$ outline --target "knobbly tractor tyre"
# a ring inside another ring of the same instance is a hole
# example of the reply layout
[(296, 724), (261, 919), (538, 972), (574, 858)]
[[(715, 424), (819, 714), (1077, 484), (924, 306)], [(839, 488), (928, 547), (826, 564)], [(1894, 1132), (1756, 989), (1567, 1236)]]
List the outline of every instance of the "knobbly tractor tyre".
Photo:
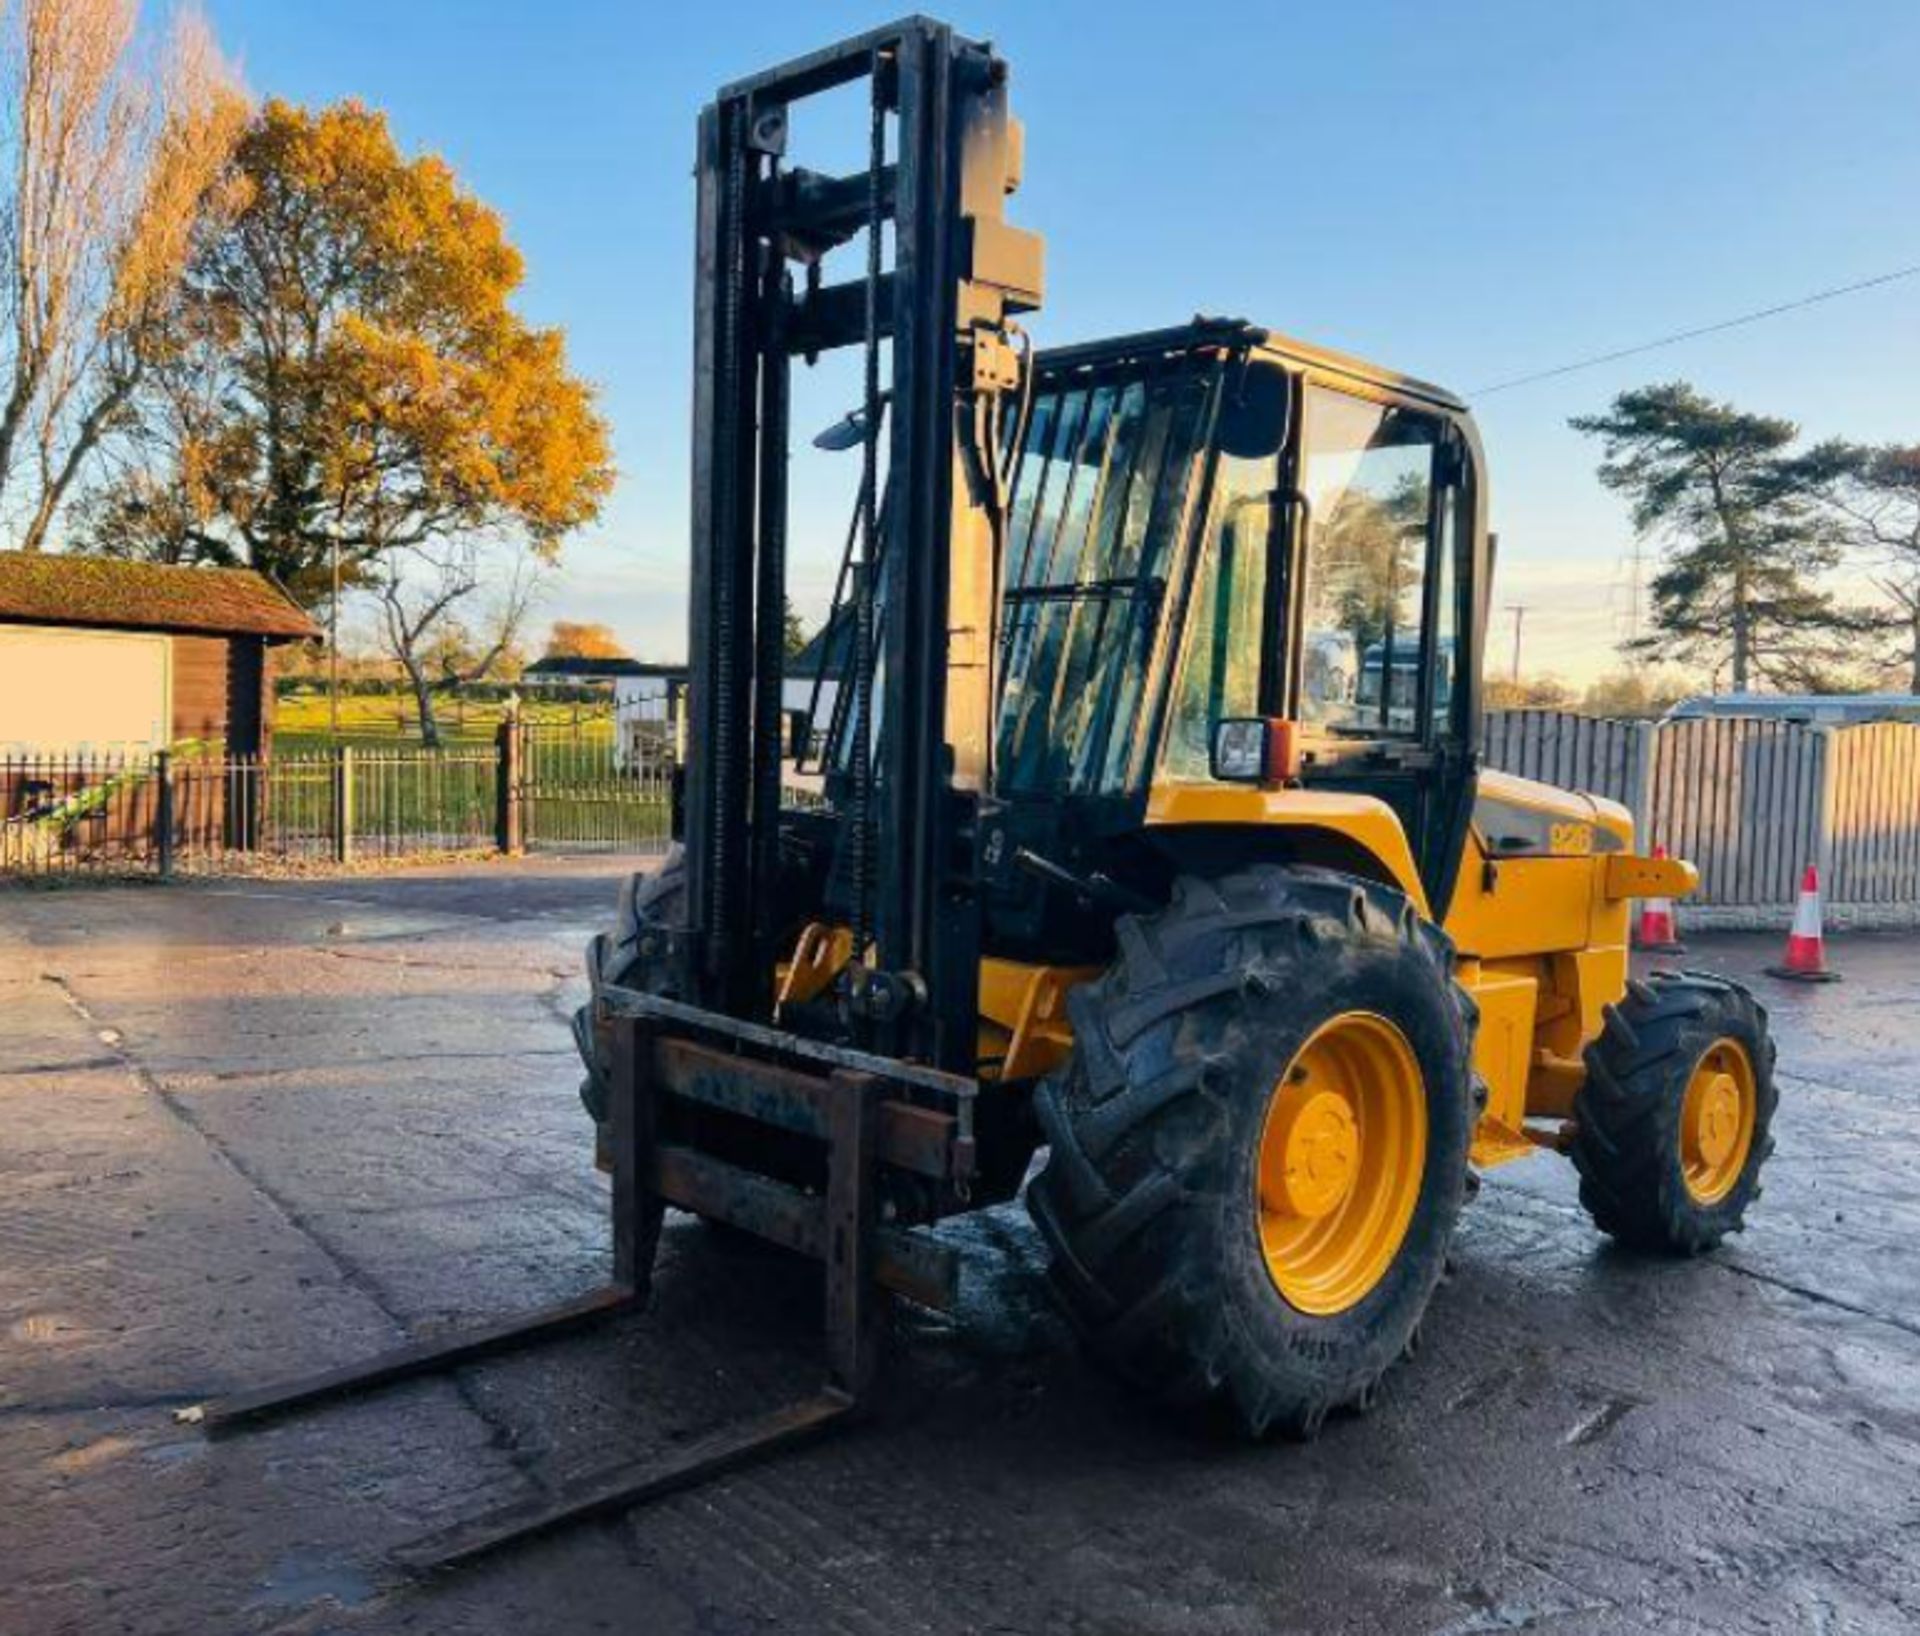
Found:
[(1175, 1406), (1223, 1405), (1256, 1437), (1272, 1429), (1309, 1437), (1334, 1409), (1369, 1407), (1388, 1368), (1413, 1350), (1422, 1314), (1441, 1276), (1465, 1192), (1477, 1097), (1471, 1065), (1475, 1007), (1452, 978), (1452, 945), (1394, 889), (1327, 870), (1262, 866), (1214, 879), (1183, 877), (1164, 912), (1120, 921), (1115, 965), (1069, 999), (1077, 1045), (1066, 1067), (1035, 1094), (1050, 1158), (1029, 1189), (1029, 1208), (1052, 1252), (1054, 1281), (1069, 1314), (1095, 1358)]
[[(586, 953), (587, 973), (593, 998), (607, 985), (627, 987), (669, 998), (678, 998), (668, 962), (646, 948), (647, 929), (671, 927), (682, 922), (686, 883), (684, 852), (676, 842), (654, 871), (632, 875), (622, 887), (613, 927), (590, 940)], [(597, 1022), (592, 998), (573, 1014), (572, 1032), (586, 1072), (579, 1091), (583, 1103), (595, 1122), (597, 1152), (605, 1157), (612, 1046), (609, 1028)]]
[(1621, 1002), (1607, 1009), (1603, 1031), (1586, 1050), (1587, 1079), (1575, 1100), (1571, 1157), (1579, 1173), (1581, 1201), (1600, 1230), (1632, 1249), (1690, 1255), (1714, 1248), (1727, 1234), (1742, 1230), (1747, 1209), (1760, 1195), (1759, 1173), (1773, 1146), (1771, 1124), (1778, 1100), (1773, 1075), (1775, 1053), (1764, 1010), (1749, 992), (1736, 983), (1706, 975), (1657, 973), (1644, 981), (1631, 981)]

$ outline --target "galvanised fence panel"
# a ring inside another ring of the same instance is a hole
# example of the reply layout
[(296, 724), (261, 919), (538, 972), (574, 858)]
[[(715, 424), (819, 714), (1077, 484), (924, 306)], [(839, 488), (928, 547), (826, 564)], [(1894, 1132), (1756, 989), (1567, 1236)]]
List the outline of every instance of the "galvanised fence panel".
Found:
[(1835, 902), (1879, 906), (1911, 901), (1920, 875), (1920, 724), (1882, 723), (1834, 731), (1829, 741), (1830, 770), (1824, 819), (1826, 848), (1823, 860), (1828, 881), (1828, 892)]
[(1734, 923), (1775, 923), (1790, 913), (1807, 865), (1818, 866), (1824, 895), (1840, 922), (1920, 923), (1920, 724), (1894, 722), (1838, 728), (1754, 718), (1701, 718), (1659, 723), (1605, 721), (1565, 711), (1489, 712), (1484, 753), (1490, 766), (1620, 800), (1633, 811), (1641, 845), (1659, 844), (1701, 869), (1702, 887), (1685, 902)]
[(1638, 815), (1644, 807), (1654, 732), (1651, 723), (1590, 717), (1570, 712), (1526, 709), (1488, 712), (1485, 719), (1485, 755), (1489, 766), (1546, 783), (1595, 793), (1624, 804)]
[(1824, 731), (1800, 724), (1745, 718), (1701, 718), (1659, 725), (1646, 838), (1695, 863), (1703, 879), (1693, 902), (1719, 906), (1755, 906), (1791, 903), (1805, 866), (1820, 861), (1819, 819), (1826, 752)]

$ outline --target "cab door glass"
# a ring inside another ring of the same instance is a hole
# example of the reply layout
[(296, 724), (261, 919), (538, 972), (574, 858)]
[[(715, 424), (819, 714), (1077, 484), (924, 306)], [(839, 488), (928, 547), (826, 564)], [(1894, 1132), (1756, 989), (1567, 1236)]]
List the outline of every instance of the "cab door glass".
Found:
[(1309, 505), (1301, 584), (1302, 632), (1300, 719), (1307, 728), (1350, 737), (1418, 736), (1419, 679), (1429, 633), (1423, 630), (1438, 423), (1410, 411), (1314, 386), (1307, 391), (1300, 485)]
[(1251, 459), (1220, 456), (1211, 507), (1186, 620), (1183, 657), (1161, 765), (1168, 778), (1201, 781), (1209, 776), (1213, 729), (1222, 718), (1257, 715), (1269, 531), (1277, 463), (1275, 455)]

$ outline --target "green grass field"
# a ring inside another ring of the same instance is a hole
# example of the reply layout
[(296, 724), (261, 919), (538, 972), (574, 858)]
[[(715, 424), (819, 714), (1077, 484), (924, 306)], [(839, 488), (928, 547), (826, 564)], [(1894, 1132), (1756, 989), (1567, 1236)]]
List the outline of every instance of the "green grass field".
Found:
[[(324, 689), (302, 690), (277, 701), (274, 737), (276, 750), (283, 753), (326, 748), (337, 742), (367, 748), (394, 748), (420, 744), (419, 718), (410, 698), (403, 695), (344, 695), (339, 702), (339, 739), (331, 731), (329, 704)], [(613, 723), (604, 706), (523, 698), (519, 709), (523, 720), (553, 729), (572, 727), (583, 746), (611, 747)], [(450, 747), (473, 747), (492, 743), (505, 712), (504, 702), (454, 698), (435, 702), (443, 742)]]

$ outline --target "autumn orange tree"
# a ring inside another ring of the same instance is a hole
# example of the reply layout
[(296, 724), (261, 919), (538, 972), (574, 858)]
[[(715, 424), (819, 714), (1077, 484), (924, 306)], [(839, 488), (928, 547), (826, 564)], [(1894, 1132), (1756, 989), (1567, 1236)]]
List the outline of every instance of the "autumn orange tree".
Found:
[(620, 642), (610, 626), (602, 623), (553, 620), (544, 651), (544, 657), (602, 659), (629, 657), (627, 650)]
[[(95, 549), (176, 561), (244, 562), (273, 574), (305, 606), (326, 604), (338, 583), (375, 599), (385, 640), (413, 679), (426, 738), (433, 740), (431, 689), (459, 679), (425, 661), (436, 627), (489, 587), (507, 587), (488, 652), (503, 650), (530, 600), (524, 593), (567, 534), (596, 517), (613, 480), (608, 435), (590, 387), (570, 372), (560, 331), (529, 325), (512, 307), (524, 268), (497, 215), (462, 186), (442, 159), (400, 153), (382, 116), (352, 101), (313, 111), (269, 100), (240, 139), (230, 168), (238, 201), (224, 229), (200, 247), (186, 270), (181, 345), (141, 394), (139, 457), (87, 507), (88, 536)], [(527, 558), (508, 573), (495, 566), (503, 547)]]

